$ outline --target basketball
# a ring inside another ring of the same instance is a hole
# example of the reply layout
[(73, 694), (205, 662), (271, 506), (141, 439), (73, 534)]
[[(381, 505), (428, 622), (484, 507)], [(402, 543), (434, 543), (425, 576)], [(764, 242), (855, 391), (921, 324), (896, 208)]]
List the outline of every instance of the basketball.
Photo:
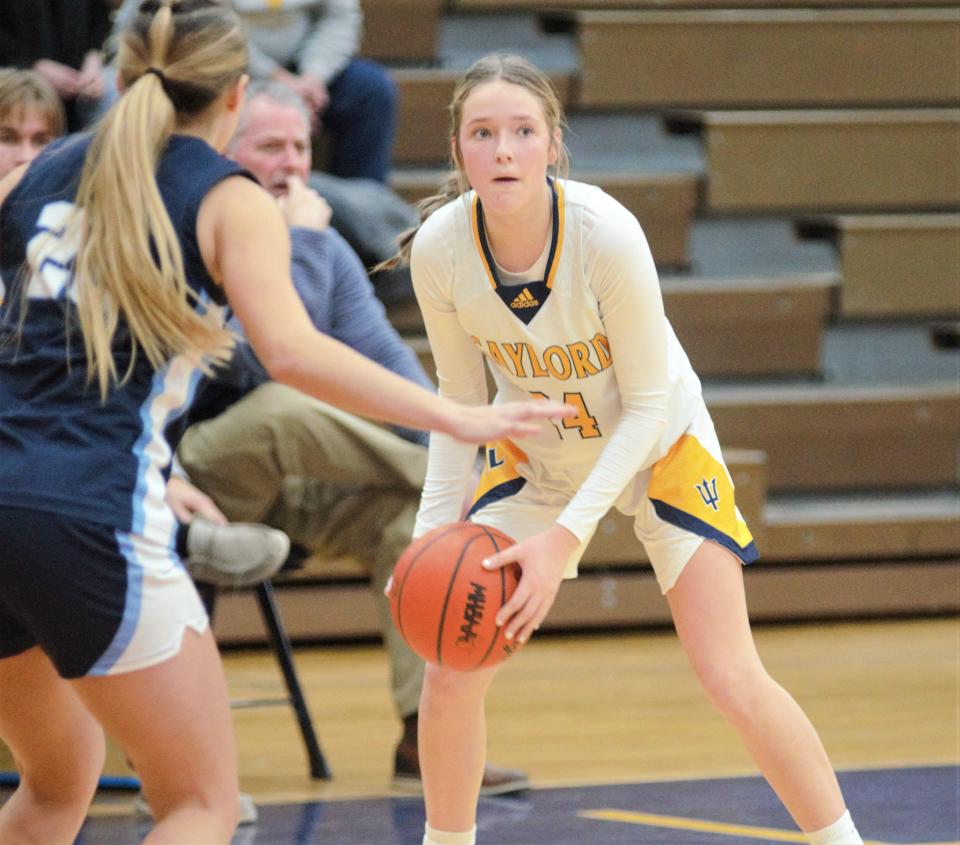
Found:
[(427, 661), (446, 668), (467, 671), (492, 666), (504, 660), (520, 647), (517, 643), (506, 640), (502, 629), (495, 624), (495, 616), (514, 592), (520, 577), (520, 568), (515, 564), (489, 571), (482, 568), (481, 563), (487, 557), (515, 543), (512, 539), (493, 528), (466, 522), (460, 522), (439, 527), (417, 539), (402, 554), (395, 568), (389, 590), (389, 598), (394, 624), (413, 651)]

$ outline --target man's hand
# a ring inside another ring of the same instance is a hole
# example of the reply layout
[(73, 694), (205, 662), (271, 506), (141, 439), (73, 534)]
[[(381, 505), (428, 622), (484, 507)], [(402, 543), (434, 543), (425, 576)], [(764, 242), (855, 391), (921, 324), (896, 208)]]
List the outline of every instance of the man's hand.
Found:
[(321, 80), (307, 74), (303, 74), (298, 78), (299, 92), (317, 115), (322, 115), (329, 103), (330, 96), (327, 87)]
[(271, 78), (282, 83), (296, 92), (305, 102), (311, 113), (311, 126), (313, 130), (319, 129), (319, 119), (329, 102), (329, 92), (325, 84), (318, 79), (307, 74), (297, 75), (279, 66), (271, 73)]
[(79, 84), (80, 74), (77, 70), (62, 63), (49, 59), (40, 59), (33, 65), (33, 69), (43, 77), (54, 89), (61, 98), (72, 99), (79, 93)]
[(287, 181), (288, 195), (279, 198), (278, 203), (288, 227), (298, 227), (324, 231), (329, 225), (332, 212), (326, 201), (315, 191), (306, 186), (301, 179), (295, 176), (290, 176)]
[(171, 476), (167, 484), (165, 498), (179, 521), (184, 524), (188, 524), (197, 516), (203, 517), (210, 522), (219, 525), (225, 525), (229, 523), (226, 517), (209, 496), (205, 494), (184, 478)]
[(102, 74), (103, 66), (102, 54), (98, 51), (89, 51), (86, 56), (77, 78), (77, 92), (79, 96), (95, 101), (100, 99), (104, 93), (104, 83)]

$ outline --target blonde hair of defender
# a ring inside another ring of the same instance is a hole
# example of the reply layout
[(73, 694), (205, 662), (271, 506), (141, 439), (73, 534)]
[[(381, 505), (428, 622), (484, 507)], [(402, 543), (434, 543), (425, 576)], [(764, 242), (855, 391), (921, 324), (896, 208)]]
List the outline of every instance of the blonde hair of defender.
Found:
[[(139, 350), (157, 368), (177, 354), (188, 353), (208, 372), (211, 362), (227, 361), (235, 339), (221, 324), (195, 310), (198, 297), (187, 285), (180, 245), (155, 180), (156, 165), (179, 120), (196, 117), (245, 72), (247, 61), (246, 37), (234, 12), (214, 0), (163, 0), (143, 3), (138, 14), (120, 40), (117, 64), (126, 91), (100, 124), (87, 153), (76, 198), (77, 213), (71, 225), (80, 228), (79, 249), (75, 264), (79, 318), (88, 364), (88, 380), (97, 379), (104, 400), (112, 382), (124, 383), (131, 373)], [(130, 329), (131, 361), (126, 373), (119, 380), (111, 346), (121, 315)]]
[(0, 69), (0, 122), (5, 121), (20, 112), (31, 109), (39, 113), (47, 121), (51, 135), (55, 137), (63, 135), (66, 130), (66, 120), (63, 106), (60, 98), (44, 78), (33, 70)]
[[(524, 58), (515, 54), (495, 53), (480, 58), (470, 67), (456, 85), (449, 108), (451, 124), (450, 135), (453, 141), (451, 156), (452, 172), (441, 187), (439, 193), (421, 200), (417, 205), (421, 223), (431, 214), (469, 189), (459, 146), (459, 133), (462, 122), (464, 102), (473, 90), (484, 83), (500, 80), (525, 88), (539, 100), (551, 139), (565, 126), (563, 107), (555, 88), (546, 74)], [(420, 226), (403, 233), (398, 239), (399, 247), (398, 254), (377, 266), (374, 270), (391, 269), (409, 262), (413, 239)], [(569, 152), (561, 140), (557, 150), (557, 162), (553, 167), (555, 178), (567, 178), (569, 170)]]

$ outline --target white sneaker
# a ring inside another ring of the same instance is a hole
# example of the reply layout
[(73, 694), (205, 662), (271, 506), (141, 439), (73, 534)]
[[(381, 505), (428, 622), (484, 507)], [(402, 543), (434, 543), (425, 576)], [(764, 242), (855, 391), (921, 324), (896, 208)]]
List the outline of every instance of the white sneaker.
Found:
[(231, 523), (221, 526), (197, 516), (187, 526), (187, 569), (196, 580), (234, 589), (254, 585), (272, 576), (281, 568), (289, 553), (290, 540), (284, 532), (265, 525), (252, 523)]
[[(258, 819), (258, 810), (252, 798), (249, 794), (240, 792), (238, 796), (238, 825), (245, 825), (255, 824)], [(138, 792), (134, 801), (134, 806), (135, 812), (138, 816), (152, 818), (153, 814), (151, 809), (144, 796), (143, 792)]]

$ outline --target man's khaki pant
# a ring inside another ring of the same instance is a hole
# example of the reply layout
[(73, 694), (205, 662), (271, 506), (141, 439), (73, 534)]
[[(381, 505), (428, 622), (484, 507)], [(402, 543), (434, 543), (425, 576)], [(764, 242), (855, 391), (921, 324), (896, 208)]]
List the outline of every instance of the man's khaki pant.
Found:
[(417, 711), (423, 676), (423, 662), (411, 652), (393, 627), (383, 589), (397, 559), (409, 542), (425, 474), (427, 448), (407, 441), (377, 425), (330, 406), (283, 385), (270, 382), (259, 387), (217, 417), (189, 427), (181, 442), (177, 456), (193, 483), (212, 498), (231, 521), (262, 522), (284, 530), (292, 540), (321, 557), (354, 557), (367, 566), (391, 663), (394, 701), (401, 718)]

